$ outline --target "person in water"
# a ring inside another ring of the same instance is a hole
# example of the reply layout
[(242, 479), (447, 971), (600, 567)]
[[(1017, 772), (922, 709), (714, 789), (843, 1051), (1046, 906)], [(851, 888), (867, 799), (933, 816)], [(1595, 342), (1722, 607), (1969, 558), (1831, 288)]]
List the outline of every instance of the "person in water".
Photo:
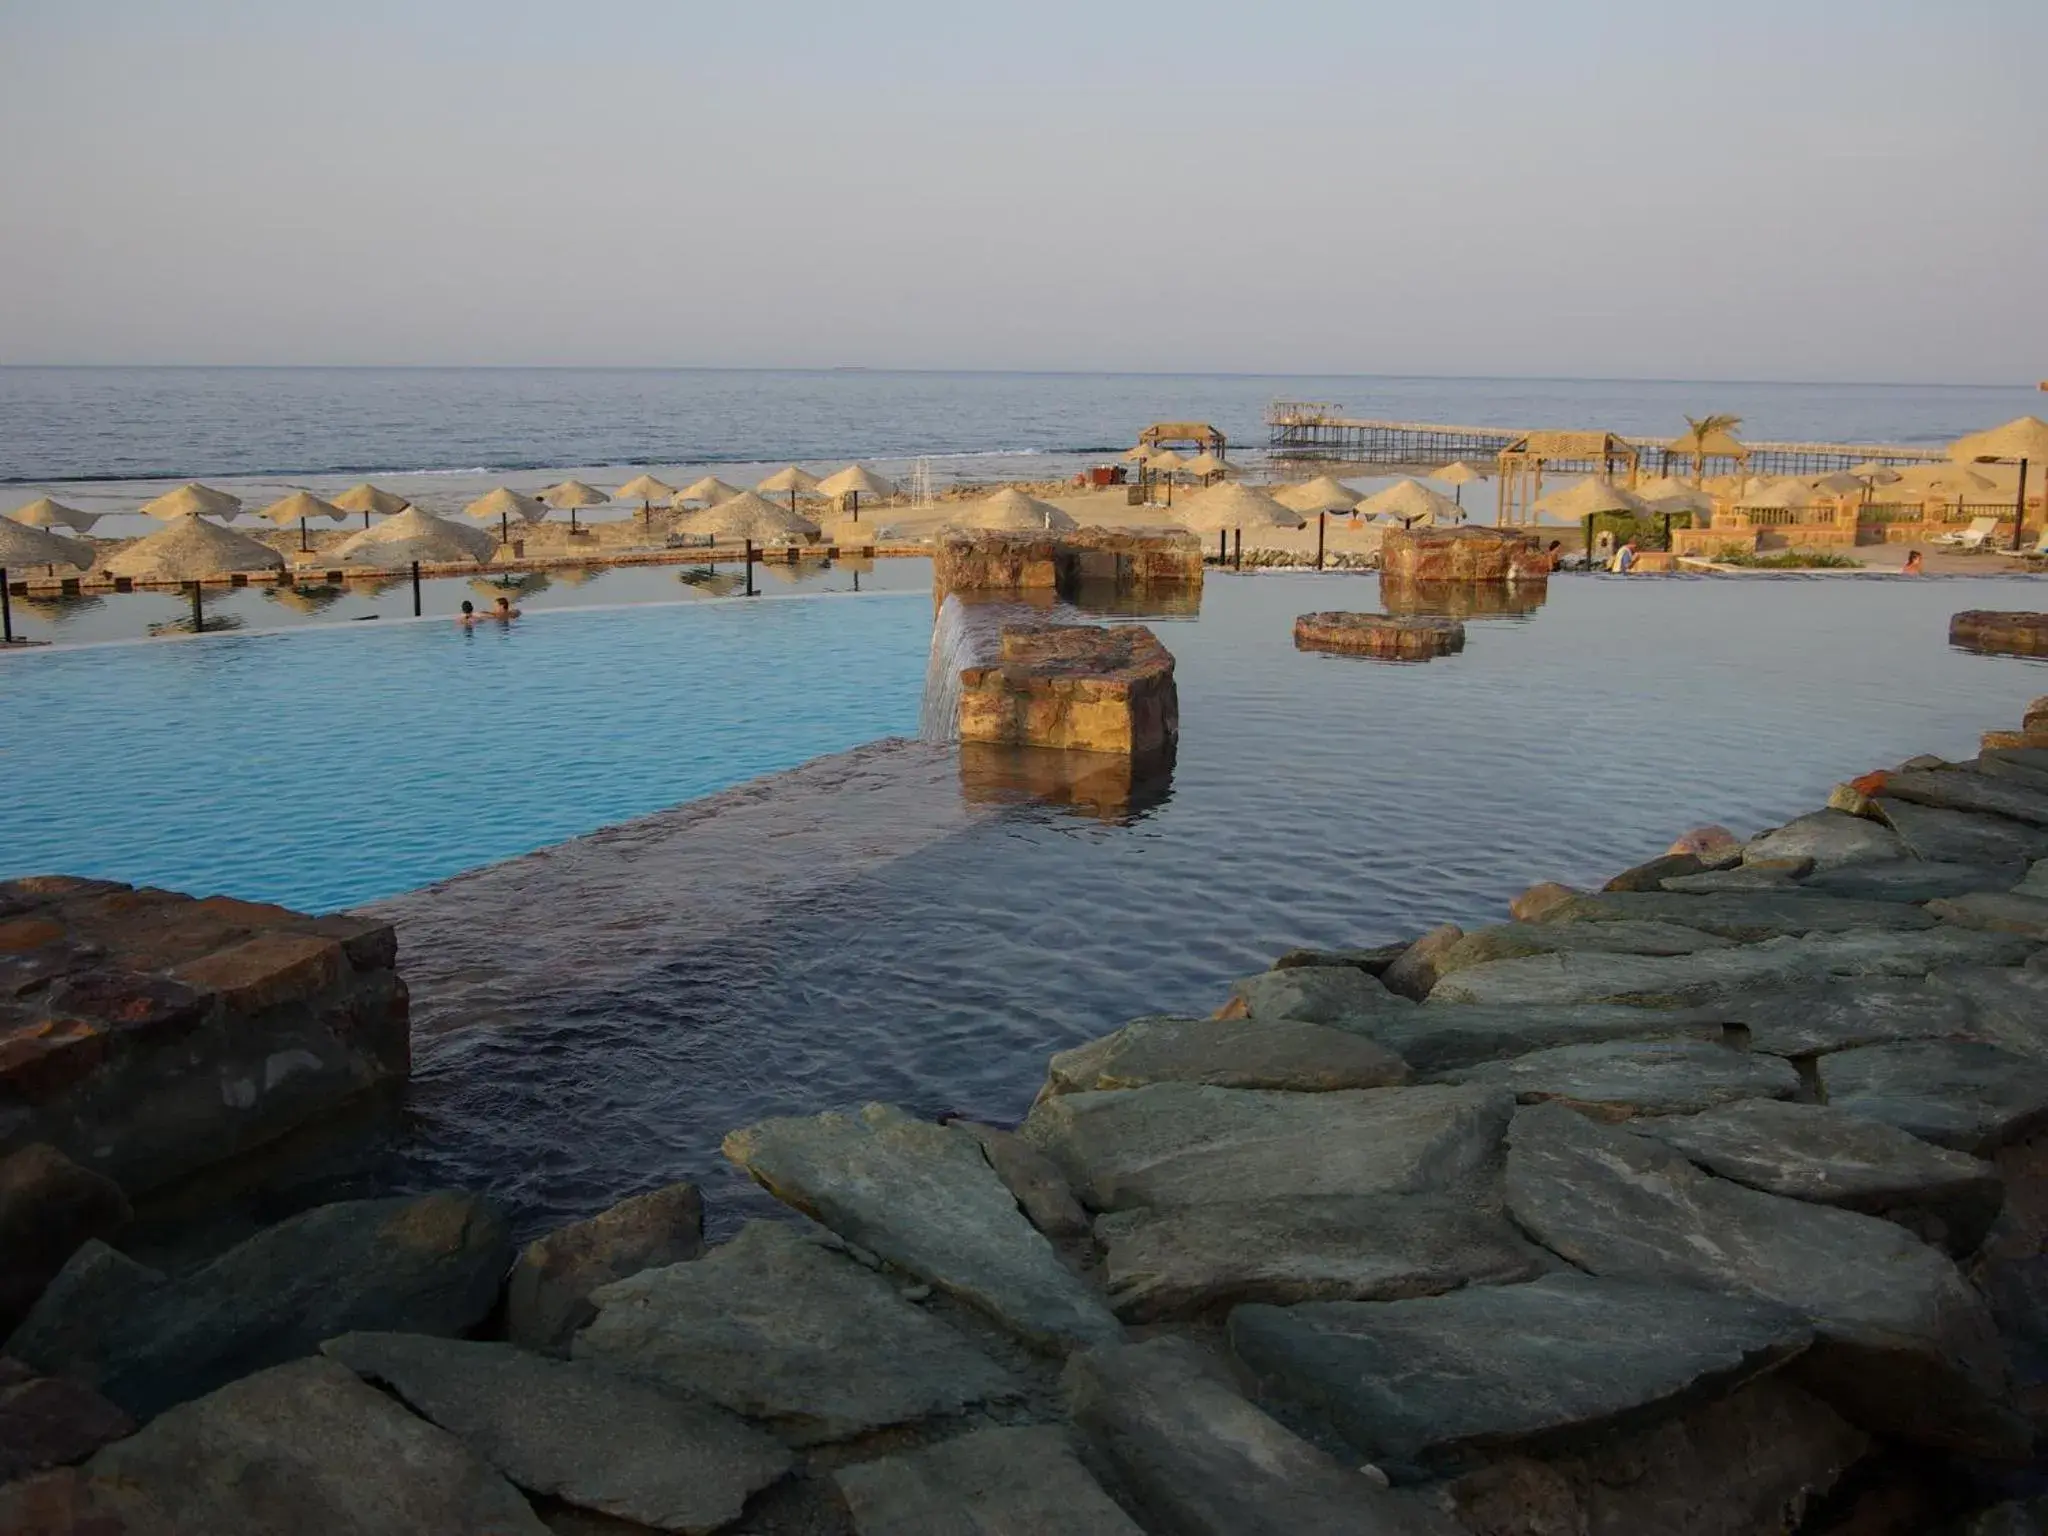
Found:
[(475, 612), (473, 603), (465, 599), (461, 604), (460, 612), (457, 617), (457, 622), (461, 627), (472, 628), (479, 622), (479, 617)]
[(507, 623), (521, 616), (521, 610), (512, 607), (510, 597), (500, 595), (495, 601), (495, 611), (489, 616), (503, 623)]
[(1909, 551), (1907, 558), (1902, 568), (1902, 574), (1909, 575), (1919, 575), (1924, 574), (1924, 565), (1921, 551), (1914, 549)]

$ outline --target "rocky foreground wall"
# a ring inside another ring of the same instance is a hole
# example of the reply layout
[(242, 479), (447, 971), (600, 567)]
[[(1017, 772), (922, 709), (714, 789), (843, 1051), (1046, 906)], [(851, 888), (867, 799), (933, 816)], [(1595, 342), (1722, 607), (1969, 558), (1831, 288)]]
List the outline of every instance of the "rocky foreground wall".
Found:
[(538, 1241), (516, 1260), (488, 1200), (456, 1193), (325, 1206), (271, 1228), (192, 1272), (159, 1275), (97, 1240), (78, 1248), (9, 1341), (0, 1413), (0, 1531), (453, 1531), (1027, 1532), (1618, 1536), (2001, 1536), (2041, 1530), (2037, 1443), (2048, 1387), (2048, 750), (1906, 764), (1841, 786), (1827, 806), (1745, 842), (1707, 828), (1593, 891), (1534, 886), (1501, 922), (1378, 947), (1283, 954), (1204, 1017), (1150, 1016), (1056, 1056), (1019, 1128), (923, 1120), (891, 1107), (767, 1121), (732, 1132), (725, 1151), (800, 1219), (753, 1222), (707, 1249), (695, 1190), (664, 1189)]

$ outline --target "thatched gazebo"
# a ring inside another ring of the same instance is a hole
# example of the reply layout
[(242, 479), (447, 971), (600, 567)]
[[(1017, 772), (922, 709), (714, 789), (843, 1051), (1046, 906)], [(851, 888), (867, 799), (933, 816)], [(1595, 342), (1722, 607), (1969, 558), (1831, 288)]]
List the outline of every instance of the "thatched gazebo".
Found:
[(329, 499), (332, 505), (349, 512), (362, 514), (365, 528), (370, 527), (371, 514), (387, 516), (396, 515), (412, 504), (405, 498), (379, 488), (368, 482), (361, 482)]
[(1639, 452), (1629, 440), (1607, 431), (1545, 431), (1528, 433), (1512, 441), (1497, 454), (1500, 471), (1497, 520), (1502, 523), (1520, 522), (1522, 511), (1534, 512), (1543, 498), (1543, 478), (1546, 471), (1597, 476), (1612, 480), (1620, 467), (1632, 483), (1639, 467)]
[(498, 545), (485, 529), (432, 515), (416, 507), (410, 506), (374, 527), (360, 531), (335, 549), (334, 557), (346, 563), (386, 569), (405, 569), (415, 561), (422, 563), (484, 563), (491, 559)]
[(538, 499), (548, 508), (571, 510), (571, 534), (578, 530), (577, 513), (582, 508), (606, 504), (614, 498), (603, 491), (580, 480), (572, 478), (543, 489)]
[(543, 519), (547, 508), (539, 501), (501, 486), (470, 503), (463, 509), (464, 514), (480, 522), (495, 518), (501, 522), (501, 543), (510, 543), (509, 529), (510, 521), (516, 518), (524, 524), (532, 524)]
[(140, 511), (144, 514), (168, 522), (191, 515), (231, 518), (240, 511), (242, 503), (240, 498), (196, 482), (190, 482), (141, 505)]
[(85, 512), (60, 503), (48, 497), (41, 497), (24, 505), (8, 515), (8, 519), (22, 525), (46, 530), (64, 528), (80, 533), (88, 532), (98, 520), (101, 514)]
[(839, 500), (847, 500), (853, 521), (858, 522), (860, 496), (885, 497), (895, 494), (896, 488), (892, 482), (856, 462), (818, 483), (816, 489), (820, 494)]
[(1070, 531), (1078, 526), (1074, 518), (1058, 507), (1027, 495), (1011, 487), (1006, 487), (985, 498), (970, 504), (948, 522), (949, 527), (967, 529), (1017, 531)]

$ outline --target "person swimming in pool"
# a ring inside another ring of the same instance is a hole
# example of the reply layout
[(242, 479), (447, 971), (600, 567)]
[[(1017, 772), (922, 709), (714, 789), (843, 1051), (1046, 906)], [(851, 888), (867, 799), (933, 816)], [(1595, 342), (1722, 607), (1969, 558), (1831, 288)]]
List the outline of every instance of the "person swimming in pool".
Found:
[(456, 621), (461, 627), (472, 628), (480, 621), (480, 617), (476, 614), (473, 603), (465, 599), (461, 604), (461, 608)]
[(490, 617), (506, 624), (522, 615), (520, 610), (512, 606), (510, 597), (500, 596), (495, 599), (495, 607)]

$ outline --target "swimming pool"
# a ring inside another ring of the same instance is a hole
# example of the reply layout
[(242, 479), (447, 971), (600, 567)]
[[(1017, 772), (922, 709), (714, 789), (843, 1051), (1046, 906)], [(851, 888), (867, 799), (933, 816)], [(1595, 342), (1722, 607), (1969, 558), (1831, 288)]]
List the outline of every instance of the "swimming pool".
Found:
[(881, 594), (678, 603), (600, 610), (531, 611), (511, 627), (463, 629), (446, 619), (306, 628), (289, 634), (235, 634), (10, 656), (0, 666), (0, 773), (7, 785), (0, 876), (57, 870), (330, 911), (402, 891), (892, 733), (914, 733), (930, 628), (929, 590)]

